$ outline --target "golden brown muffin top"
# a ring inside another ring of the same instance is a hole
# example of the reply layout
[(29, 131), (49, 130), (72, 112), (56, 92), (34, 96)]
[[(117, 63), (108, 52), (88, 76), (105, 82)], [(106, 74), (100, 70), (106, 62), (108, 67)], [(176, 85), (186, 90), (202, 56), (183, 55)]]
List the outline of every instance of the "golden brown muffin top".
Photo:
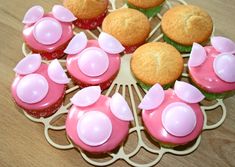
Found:
[(165, 35), (169, 37), (172, 40), (180, 44), (185, 45), (191, 45), (194, 43), (192, 42), (202, 43), (208, 40), (212, 33), (213, 29), (213, 24), (212, 19), (207, 12), (200, 8), (196, 6), (190, 5), (177, 5), (166, 12), (163, 16), (161, 26), (162, 24), (162, 29)]
[(166, 0), (128, 0), (128, 4), (129, 3), (137, 7), (145, 9), (150, 8), (152, 8), (158, 6), (164, 2)]
[(134, 75), (137, 79), (145, 84), (149, 85), (153, 85), (157, 83), (164, 85), (174, 82), (178, 78), (180, 77), (183, 71), (183, 59), (180, 53), (172, 46), (166, 43), (160, 42), (152, 42), (143, 45), (136, 50), (133, 54), (132, 58), (131, 59), (131, 69)]
[(147, 17), (142, 13), (134, 9), (119, 9), (115, 11), (110, 13), (104, 20), (102, 26), (103, 31), (112, 35), (116, 38), (125, 46), (131, 46), (143, 43), (146, 39), (148, 36), (150, 32), (150, 23)]
[(64, 1), (63, 5), (71, 11), (77, 18), (82, 19), (91, 19), (97, 17), (106, 11), (108, 7), (108, 0), (64, 0)]

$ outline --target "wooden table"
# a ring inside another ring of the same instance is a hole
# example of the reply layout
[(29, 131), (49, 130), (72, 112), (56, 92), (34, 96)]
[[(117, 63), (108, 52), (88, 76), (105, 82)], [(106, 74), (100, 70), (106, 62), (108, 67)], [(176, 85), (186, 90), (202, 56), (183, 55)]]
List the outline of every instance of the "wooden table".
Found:
[[(1, 115), (0, 120), (0, 166), (4, 167), (27, 166), (88, 166), (88, 164), (83, 160), (78, 152), (74, 149), (67, 151), (62, 151), (54, 148), (48, 144), (43, 135), (43, 126), (32, 122), (26, 119), (18, 110), (11, 99), (10, 86), (14, 76), (13, 68), (16, 64), (23, 56), (21, 51), (22, 41), (22, 34), (21, 36), (22, 26), (21, 21), (27, 9), (33, 5), (38, 4), (43, 6), (47, 12), (55, 4), (59, 4), (60, 0), (26, 0), (22, 1), (16, 0), (10, 0), (8, 1), (0, 0), (0, 87), (0, 111)], [(177, 156), (169, 154), (165, 155), (158, 165), (161, 166), (217, 166), (235, 166), (235, 111), (235, 96), (224, 100), (228, 110), (228, 114), (226, 120), (222, 126), (215, 130), (203, 132), (201, 146), (193, 153), (186, 156)], [(222, 1), (218, 0), (187, 0), (187, 2), (194, 4), (199, 5), (207, 10), (213, 18), (217, 34), (229, 37), (235, 41), (235, 30), (234, 32), (235, 23), (234, 19), (235, 13), (235, 0), (226, 0)], [(118, 161), (112, 166), (122, 166), (127, 165), (124, 161)], [(149, 156), (142, 156), (138, 161), (148, 161)], [(213, 113), (210, 115), (212, 120), (220, 114)]]

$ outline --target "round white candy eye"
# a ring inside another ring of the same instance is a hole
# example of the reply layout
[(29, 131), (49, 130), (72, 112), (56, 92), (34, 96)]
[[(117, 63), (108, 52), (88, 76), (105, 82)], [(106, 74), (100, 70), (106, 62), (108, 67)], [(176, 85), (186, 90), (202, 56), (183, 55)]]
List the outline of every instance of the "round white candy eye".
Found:
[(112, 131), (112, 123), (108, 116), (103, 113), (99, 111), (87, 111), (79, 120), (77, 124), (77, 133), (82, 142), (90, 146), (98, 146), (103, 144), (110, 138)]
[(214, 71), (219, 78), (226, 82), (231, 82), (229, 83), (235, 82), (235, 55), (231, 54), (220, 54), (222, 55), (217, 55), (213, 63), (213, 65)]
[(167, 132), (175, 136), (179, 137), (183, 137), (189, 135), (194, 129), (195, 128), (197, 119), (196, 120), (196, 115), (192, 108), (186, 104), (184, 103), (179, 102), (175, 102), (167, 106), (162, 113), (162, 123)]
[(36, 40), (40, 43), (44, 45), (50, 45), (55, 43), (59, 41), (62, 35), (62, 28), (61, 23), (56, 20), (56, 19), (49, 17), (43, 17), (45, 18), (40, 19), (35, 25), (33, 32), (33, 34)]
[(90, 47), (84, 50), (79, 54), (78, 65), (81, 71), (86, 75), (92, 77), (96, 77), (101, 75), (105, 73), (107, 70), (109, 66), (109, 60), (108, 56), (102, 49), (95, 47)]
[(39, 102), (46, 97), (49, 88), (47, 80), (42, 75), (38, 74), (30, 74), (23, 77), (18, 84), (16, 90), (17, 95), (23, 102), (28, 103), (30, 104)]

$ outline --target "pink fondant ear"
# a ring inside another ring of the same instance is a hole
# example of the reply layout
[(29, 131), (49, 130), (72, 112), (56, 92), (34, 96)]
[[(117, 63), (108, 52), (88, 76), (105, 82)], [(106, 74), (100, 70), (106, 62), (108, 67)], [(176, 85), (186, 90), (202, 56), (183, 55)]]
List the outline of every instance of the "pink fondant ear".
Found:
[(226, 52), (235, 52), (235, 43), (231, 40), (227, 38), (219, 36), (215, 36), (217, 37), (212, 37), (211, 39), (211, 43), (212, 45), (217, 51), (222, 53), (224, 52), (228, 53)]
[(112, 113), (119, 119), (125, 121), (131, 121), (133, 120), (133, 116), (131, 111), (128, 105), (128, 104), (124, 98), (119, 93), (115, 93), (112, 97), (110, 103), (110, 108)]
[(62, 22), (71, 22), (77, 19), (73, 14), (71, 11), (64, 7), (60, 5), (54, 5), (52, 9), (53, 16), (57, 19)]
[(235, 55), (227, 53), (219, 55), (217, 55), (213, 63), (213, 67), (214, 71), (219, 78), (226, 82), (230, 82), (231, 83), (235, 82)]
[(77, 129), (77, 133), (82, 142), (90, 146), (98, 146), (104, 144), (110, 137), (112, 133), (112, 123), (109, 117), (105, 114), (99, 111), (89, 111), (82, 115), (82, 116), (78, 121), (76, 129)]
[(69, 54), (76, 54), (82, 51), (87, 45), (88, 40), (86, 34), (83, 32), (81, 32), (79, 33), (73, 37), (73, 38), (70, 42), (67, 47), (64, 51), (64, 53)]
[(44, 9), (40, 6), (34, 6), (30, 8), (26, 13), (22, 22), (24, 22), (22, 23), (29, 25), (27, 24), (32, 24), (36, 22), (43, 17), (44, 13)]
[(17, 74), (26, 75), (34, 72), (38, 70), (41, 64), (42, 59), (41, 58), (40, 54), (33, 54), (29, 55), (24, 58), (18, 63), (14, 69), (14, 70)]
[(138, 108), (146, 110), (150, 110), (156, 108), (161, 105), (165, 97), (165, 94), (163, 89), (160, 84), (155, 84), (147, 93), (144, 97), (140, 104), (139, 104)]
[(125, 49), (122, 45), (117, 39), (110, 35), (106, 33), (102, 32), (101, 32), (98, 39), (99, 46), (105, 51), (108, 53), (113, 54), (117, 54), (123, 52)]
[(53, 60), (49, 65), (48, 70), (48, 75), (52, 81), (54, 81), (56, 83), (61, 84), (65, 84), (69, 83), (70, 79), (67, 76), (62, 67), (57, 59)]
[(188, 62), (188, 66), (191, 67), (196, 67), (201, 65), (206, 59), (206, 57), (207, 55), (205, 50), (204, 47), (197, 43), (193, 43), (192, 52), (191, 50), (190, 57)]
[(177, 96), (182, 100), (189, 103), (197, 103), (203, 100), (204, 99), (204, 95), (195, 87), (188, 83), (181, 81), (176, 81), (175, 83), (174, 90)]
[(91, 105), (98, 101), (99, 97), (100, 99), (101, 92), (101, 88), (98, 86), (92, 86), (84, 88), (79, 91), (70, 99), (73, 104), (80, 107), (86, 107)]

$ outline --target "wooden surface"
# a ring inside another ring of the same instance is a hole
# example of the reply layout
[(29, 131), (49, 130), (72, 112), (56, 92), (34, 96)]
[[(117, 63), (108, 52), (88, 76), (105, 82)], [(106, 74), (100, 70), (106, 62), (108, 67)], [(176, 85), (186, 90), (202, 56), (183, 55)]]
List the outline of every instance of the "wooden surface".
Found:
[[(23, 56), (21, 51), (22, 39), (21, 33), (22, 29), (21, 21), (27, 9), (33, 5), (37, 4), (42, 5), (47, 12), (56, 3), (60, 3), (60, 1), (54, 0), (46, 1), (48, 0), (0, 0), (0, 111), (1, 115), (0, 120), (0, 167), (31, 166), (85, 166), (89, 166), (81, 157), (79, 153), (74, 149), (67, 151), (58, 150), (49, 145), (45, 139), (43, 133), (43, 126), (32, 122), (26, 119), (18, 110), (12, 101), (10, 91), (10, 86), (14, 76), (12, 69)], [(228, 110), (228, 114), (225, 122), (222, 126), (215, 130), (203, 132), (201, 146), (193, 153), (186, 156), (177, 156), (169, 154), (165, 155), (161, 161), (157, 166), (213, 166), (235, 166), (235, 161), (234, 157), (235, 153), (235, 97), (224, 100)], [(227, 36), (235, 41), (235, 0), (189, 0), (186, 2), (199, 5), (207, 10), (213, 18), (216, 29), (216, 34)], [(118, 161), (112, 166), (128, 166), (124, 161)], [(150, 157), (142, 155), (138, 161), (147, 162)], [(210, 119), (215, 119), (219, 115), (217, 112), (210, 114)]]

